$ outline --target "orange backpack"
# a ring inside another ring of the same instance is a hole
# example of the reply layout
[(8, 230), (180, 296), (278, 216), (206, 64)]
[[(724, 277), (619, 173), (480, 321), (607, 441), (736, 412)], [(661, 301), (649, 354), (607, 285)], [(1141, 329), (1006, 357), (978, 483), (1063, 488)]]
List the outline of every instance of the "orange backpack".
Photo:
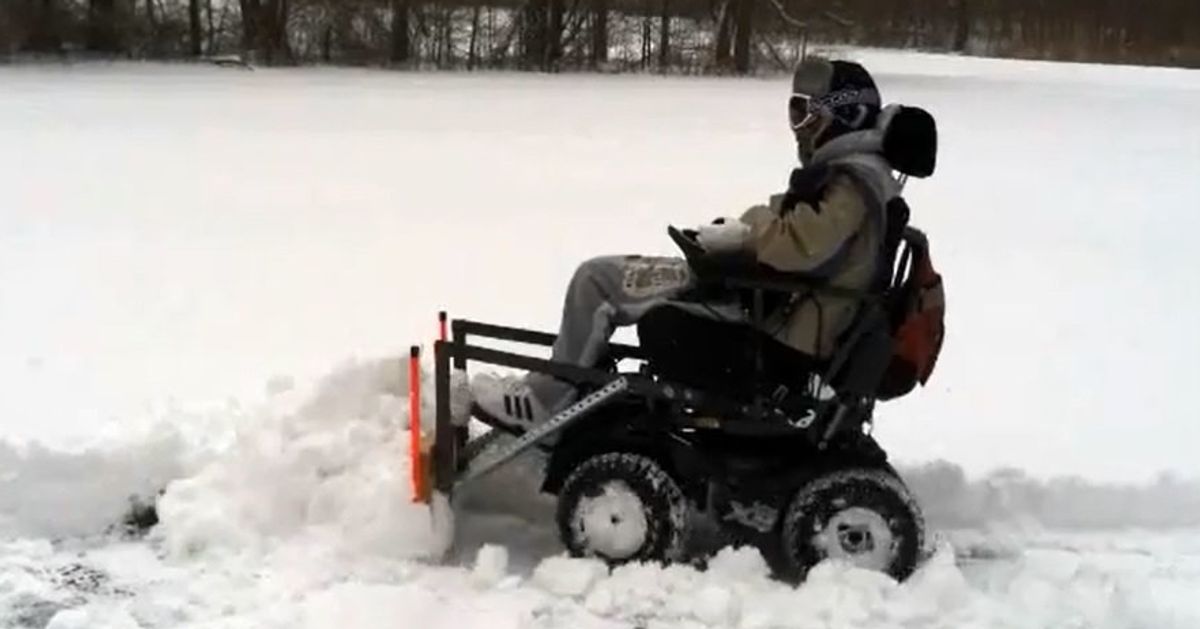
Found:
[(945, 297), (942, 276), (935, 270), (929, 253), (928, 238), (919, 230), (907, 228), (904, 237), (907, 247), (900, 264), (901, 270), (908, 266), (908, 272), (902, 283), (892, 291), (889, 306), (893, 339), (892, 357), (881, 383), (877, 398), (884, 400), (900, 397), (910, 392), (919, 383), (925, 385), (933, 372), (944, 340)]

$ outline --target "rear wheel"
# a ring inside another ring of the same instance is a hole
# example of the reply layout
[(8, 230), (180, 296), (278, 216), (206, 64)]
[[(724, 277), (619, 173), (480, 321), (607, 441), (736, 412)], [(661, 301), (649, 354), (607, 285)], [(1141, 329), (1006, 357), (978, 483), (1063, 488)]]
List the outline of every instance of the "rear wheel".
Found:
[(572, 555), (599, 557), (612, 564), (634, 561), (673, 561), (679, 559), (683, 551), (688, 525), (688, 504), (677, 484), (661, 466), (649, 457), (628, 453), (606, 453), (586, 459), (568, 476), (559, 494), (557, 520), (562, 541)]
[(813, 566), (826, 559), (839, 559), (861, 568), (884, 572), (899, 580), (907, 578), (914, 570), (924, 543), (924, 520), (915, 499), (897, 476), (879, 469), (846, 469), (822, 475), (804, 486), (796, 493), (785, 515), (781, 539), (785, 556), (795, 577), (802, 578)]

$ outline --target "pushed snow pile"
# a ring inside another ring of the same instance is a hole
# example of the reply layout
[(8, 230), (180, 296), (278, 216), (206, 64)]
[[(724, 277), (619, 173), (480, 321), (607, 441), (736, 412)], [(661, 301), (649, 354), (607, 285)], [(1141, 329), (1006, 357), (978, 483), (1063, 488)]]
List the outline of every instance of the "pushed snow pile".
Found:
[(154, 533), (174, 555), (189, 556), (215, 549), (259, 548), (293, 536), (323, 538), (341, 553), (410, 559), (439, 554), (447, 541), (435, 531), (429, 508), (411, 502), (407, 429), (406, 366), (401, 360), (382, 360), (342, 368), (323, 379), (312, 397), (292, 412), (269, 415), (240, 431), (229, 450), (194, 475), (171, 483), (159, 503), (160, 524)]
[[(449, 546), (452, 512), (447, 504), (435, 504), (433, 509), (411, 502), (406, 360), (395, 358), (339, 366), (312, 388), (297, 390), (289, 380), (273, 380), (268, 387), (269, 398), (257, 407), (228, 406), (207, 414), (177, 412), (159, 418), (144, 431), (130, 431), (115, 442), (100, 442), (76, 450), (56, 449), (38, 443), (15, 445), (0, 441), (0, 537), (65, 538), (93, 536), (118, 530), (135, 505), (157, 505), (158, 524), (152, 538), (178, 557), (215, 549), (260, 550), (292, 536), (327, 537), (339, 552), (398, 558), (438, 556)], [(432, 421), (431, 394), (424, 399), (423, 417)], [(432, 392), (431, 374), (422, 373), (423, 387)]]
[(166, 424), (161, 424), (147, 433), (117, 444), (98, 444), (77, 450), (56, 450), (37, 443), (19, 446), (0, 441), (0, 535), (57, 538), (99, 534), (118, 524), (131, 507), (131, 502), (149, 503), (168, 481), (184, 473), (189, 464), (183, 439), (178, 431)]

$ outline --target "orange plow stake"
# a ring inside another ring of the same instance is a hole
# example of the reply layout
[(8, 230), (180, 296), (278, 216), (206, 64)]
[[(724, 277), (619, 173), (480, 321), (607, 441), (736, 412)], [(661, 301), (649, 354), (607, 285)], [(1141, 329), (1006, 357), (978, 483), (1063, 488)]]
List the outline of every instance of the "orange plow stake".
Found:
[(413, 346), (410, 351), (409, 374), (409, 386), (410, 420), (409, 424), (410, 436), (409, 450), (413, 493), (413, 502), (424, 503), (429, 503), (430, 497), (430, 486), (428, 474), (427, 456), (422, 445), (420, 382), (420, 350), (419, 346)]

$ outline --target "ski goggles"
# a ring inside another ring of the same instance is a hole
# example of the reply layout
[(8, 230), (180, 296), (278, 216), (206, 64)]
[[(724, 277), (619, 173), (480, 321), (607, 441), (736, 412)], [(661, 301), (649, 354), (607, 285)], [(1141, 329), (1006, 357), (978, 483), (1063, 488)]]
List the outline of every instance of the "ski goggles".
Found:
[[(822, 114), (832, 118), (836, 118), (854, 129), (863, 123), (871, 102), (878, 102), (879, 98), (877, 90), (871, 89), (856, 90), (849, 89), (834, 92), (818, 97), (814, 97), (801, 93), (793, 93), (788, 102), (789, 120), (793, 130), (799, 130), (812, 125), (821, 118)], [(838, 115), (838, 109), (847, 105), (858, 105), (856, 114), (853, 119)]]
[(788, 105), (789, 122), (793, 131), (798, 131), (814, 124), (819, 118), (820, 109), (814, 106), (814, 102), (810, 95), (795, 93), (789, 98)]

